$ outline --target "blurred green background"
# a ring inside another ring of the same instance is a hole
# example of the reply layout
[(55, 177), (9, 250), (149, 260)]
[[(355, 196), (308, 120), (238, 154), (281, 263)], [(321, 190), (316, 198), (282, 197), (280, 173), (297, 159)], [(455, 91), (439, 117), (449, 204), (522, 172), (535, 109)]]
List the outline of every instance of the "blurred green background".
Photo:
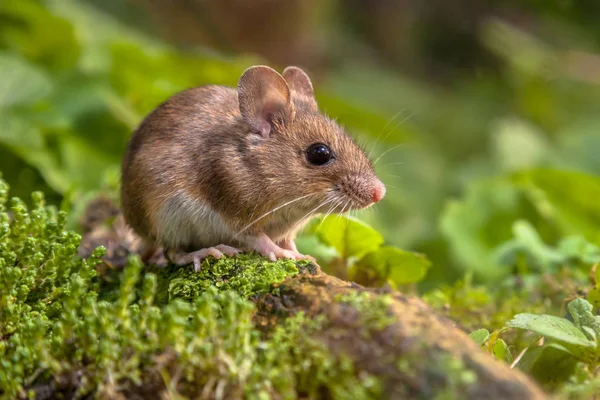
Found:
[(170, 0), (1, 0), (0, 5), (0, 168), (14, 195), (26, 198), (31, 190), (44, 190), (51, 202), (79, 211), (99, 191), (115, 197), (118, 185), (120, 160), (130, 133), (148, 112), (178, 90), (207, 83), (235, 85), (242, 70), (255, 63), (267, 63), (279, 69), (293, 64), (305, 67), (313, 79), (320, 107), (373, 150), (378, 172), (388, 187), (388, 195), (378, 207), (358, 215), (378, 229), (390, 244), (427, 254), (433, 265), (420, 287), (425, 291), (467, 275), (483, 283), (554, 270), (571, 254), (581, 255), (582, 248), (594, 252), (600, 241), (600, 23), (600, 1), (549, 1), (403, 0)]

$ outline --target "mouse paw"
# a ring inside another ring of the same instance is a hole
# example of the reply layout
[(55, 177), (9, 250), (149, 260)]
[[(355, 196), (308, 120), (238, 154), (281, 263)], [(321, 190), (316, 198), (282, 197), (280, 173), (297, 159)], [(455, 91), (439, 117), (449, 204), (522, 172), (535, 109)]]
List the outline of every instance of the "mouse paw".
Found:
[(288, 258), (290, 259), (299, 260), (307, 257), (303, 255), (294, 249), (286, 248), (281, 247), (275, 243), (265, 234), (259, 235), (254, 244), (253, 249), (270, 260), (271, 261), (275, 261), (278, 259)]
[(297, 249), (295, 244), (294, 240), (290, 239), (284, 239), (276, 243), (283, 249), (293, 251), (299, 254), (300, 254)]
[(224, 254), (228, 256), (234, 256), (240, 253), (241, 251), (233, 247), (221, 244), (213, 247), (206, 248), (196, 251), (188, 253), (177, 252), (169, 250), (168, 253), (169, 258), (175, 265), (187, 265), (193, 263), (195, 272), (199, 272), (201, 268), (201, 262), (209, 256), (212, 256), (219, 260)]
[(299, 260), (302, 259), (310, 260), (311, 262), (316, 263), (316, 259), (313, 257), (309, 255), (305, 255), (299, 252), (298, 251), (295, 244), (293, 240), (289, 239), (285, 239), (278, 242), (278, 245), (283, 249), (293, 251), (295, 254), (295, 259)]

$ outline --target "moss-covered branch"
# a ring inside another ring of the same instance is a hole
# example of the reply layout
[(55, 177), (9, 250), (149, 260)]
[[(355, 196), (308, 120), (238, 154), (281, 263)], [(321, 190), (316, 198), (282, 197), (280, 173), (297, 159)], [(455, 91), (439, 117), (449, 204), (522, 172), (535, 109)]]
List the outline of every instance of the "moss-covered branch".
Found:
[(273, 293), (260, 296), (257, 300), (257, 313), (255, 318), (259, 326), (277, 326), (288, 317), (301, 312), (311, 319), (321, 318), (325, 321), (313, 335), (313, 339), (323, 342), (333, 357), (349, 357), (357, 374), (368, 374), (379, 379), (382, 397), (391, 399), (408, 398), (505, 399), (526, 399), (543, 398), (541, 391), (522, 374), (495, 360), (486, 353), (449, 320), (438, 316), (421, 300), (391, 292), (369, 290), (320, 272), (313, 274), (305, 272), (277, 285)]
[[(253, 254), (204, 262), (201, 273), (194, 273), (192, 268), (145, 267), (132, 255), (138, 248), (118, 218), (107, 224), (103, 216), (114, 217), (114, 212), (103, 212), (98, 202), (91, 207), (96, 216), (86, 218), (88, 229), (78, 250), (79, 235), (64, 230), (65, 215), (43, 205), (43, 198), (37, 193), (32, 211), (16, 198), (7, 203), (7, 188), (0, 180), (0, 399), (35, 397), (40, 399), (86, 397), (139, 399), (177, 396), (226, 399), (311, 398), (368, 399), (373, 398), (543, 398), (539, 389), (519, 373), (494, 360), (449, 321), (435, 315), (423, 302), (397, 293), (368, 290), (322, 273), (319, 268), (307, 262), (280, 261), (273, 264)], [(92, 252), (99, 243), (106, 247)]]

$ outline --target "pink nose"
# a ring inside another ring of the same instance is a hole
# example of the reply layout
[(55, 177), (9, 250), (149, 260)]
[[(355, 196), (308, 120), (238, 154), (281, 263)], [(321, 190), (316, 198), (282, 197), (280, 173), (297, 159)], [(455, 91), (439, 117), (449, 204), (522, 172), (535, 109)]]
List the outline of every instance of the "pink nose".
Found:
[(385, 196), (386, 190), (385, 186), (384, 185), (381, 181), (377, 180), (374, 185), (373, 189), (372, 190), (372, 198), (373, 202), (377, 203), (378, 202)]

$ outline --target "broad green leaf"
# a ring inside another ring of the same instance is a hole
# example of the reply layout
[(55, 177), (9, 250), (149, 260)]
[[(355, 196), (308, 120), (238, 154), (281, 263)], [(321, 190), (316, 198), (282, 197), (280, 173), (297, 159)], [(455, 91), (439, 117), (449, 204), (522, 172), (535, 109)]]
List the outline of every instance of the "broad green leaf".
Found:
[(469, 335), (477, 344), (482, 345), (487, 341), (490, 335), (489, 331), (486, 329), (478, 329), (478, 330), (471, 332)]
[(593, 341), (589, 340), (576, 326), (567, 319), (549, 315), (538, 315), (526, 313), (514, 315), (514, 317), (505, 324), (510, 327), (528, 330), (532, 331), (547, 338), (551, 338), (563, 343), (569, 344), (588, 349), (595, 349), (596, 345)]
[(359, 265), (363, 268), (371, 269), (379, 272), (380, 275), (385, 277), (395, 285), (407, 284), (421, 281), (425, 276), (431, 265), (430, 261), (423, 255), (399, 249), (392, 246), (384, 246), (375, 251), (368, 254), (359, 261)]
[(320, 241), (313, 235), (302, 235), (297, 238), (295, 242), (298, 249), (302, 254), (309, 254), (317, 259), (321, 265), (329, 263), (333, 258), (337, 257), (336, 251), (331, 247), (324, 244)]
[(52, 82), (49, 77), (44, 71), (22, 58), (12, 54), (4, 53), (0, 53), (0, 109), (17, 105), (32, 104), (48, 95), (52, 89)]
[(552, 386), (563, 382), (572, 376), (577, 360), (577, 358), (566, 348), (557, 344), (554, 343), (530, 349), (525, 353), (519, 364), (519, 368), (533, 377), (540, 383)]
[(347, 216), (330, 216), (323, 221), (321, 225), (317, 227), (317, 236), (325, 243), (335, 248), (341, 257), (345, 259), (352, 257), (359, 259), (365, 255), (378, 249), (383, 243), (383, 237), (378, 232), (368, 225), (355, 218)]

